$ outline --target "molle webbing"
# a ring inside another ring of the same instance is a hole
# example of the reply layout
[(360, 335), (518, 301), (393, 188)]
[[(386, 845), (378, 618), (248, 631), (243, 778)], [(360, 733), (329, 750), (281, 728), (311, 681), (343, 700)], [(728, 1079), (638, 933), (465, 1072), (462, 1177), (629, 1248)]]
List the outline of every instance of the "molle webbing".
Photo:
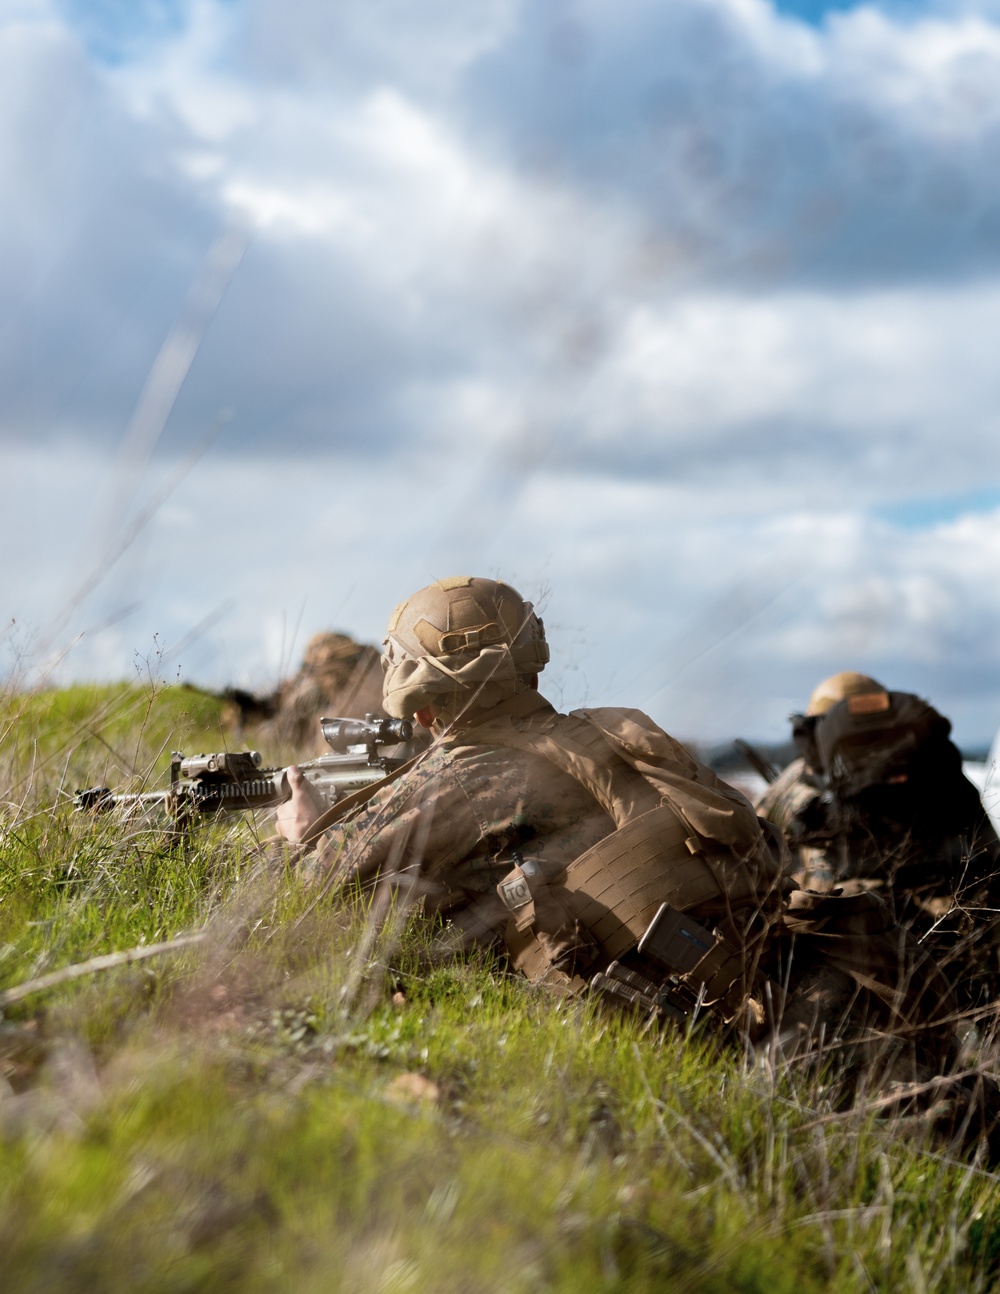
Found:
[(734, 909), (758, 904), (758, 877), (754, 868), (723, 858), (709, 858), (671, 806), (664, 803), (602, 839), (569, 865), (564, 886), (574, 915), (612, 958), (621, 956), (639, 940), (664, 902), (684, 912), (721, 899)]

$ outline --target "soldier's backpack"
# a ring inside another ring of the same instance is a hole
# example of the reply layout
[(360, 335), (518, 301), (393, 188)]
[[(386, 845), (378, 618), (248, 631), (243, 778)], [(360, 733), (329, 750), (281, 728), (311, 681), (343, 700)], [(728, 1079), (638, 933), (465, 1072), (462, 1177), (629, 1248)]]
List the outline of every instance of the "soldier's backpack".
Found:
[(816, 755), (830, 790), (841, 800), (854, 800), (874, 788), (926, 786), (935, 777), (960, 773), (960, 755), (949, 740), (950, 722), (919, 697), (904, 692), (879, 692), (848, 697), (817, 718), (813, 735)]

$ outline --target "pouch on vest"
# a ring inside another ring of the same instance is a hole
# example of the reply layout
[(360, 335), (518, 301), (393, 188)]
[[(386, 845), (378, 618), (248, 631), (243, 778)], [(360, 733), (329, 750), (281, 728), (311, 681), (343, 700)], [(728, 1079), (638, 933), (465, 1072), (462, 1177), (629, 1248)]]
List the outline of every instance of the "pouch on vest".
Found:
[[(511, 914), (512, 935), (520, 936), (507, 939), (508, 949), (517, 968), (533, 979), (539, 977), (538, 952), (542, 953), (547, 964), (560, 971), (571, 973), (590, 965), (597, 953), (597, 945), (575, 916), (563, 888), (546, 882), (536, 862), (521, 860), (497, 886), (497, 893)], [(533, 947), (533, 941), (537, 941), (538, 948)]]
[[(664, 803), (605, 837), (569, 865), (564, 883), (568, 903), (577, 920), (588, 930), (609, 958), (619, 958), (639, 942), (663, 903), (682, 911), (709, 909), (719, 918), (739, 910), (771, 908), (766, 889), (761, 893), (757, 871), (724, 851), (710, 853), (699, 838), (692, 835), (671, 806)], [(780, 888), (774, 891), (775, 900), (782, 892)]]
[(638, 954), (677, 979), (690, 990), (697, 1000), (729, 1016), (739, 1010), (745, 995), (745, 954), (733, 946), (716, 930), (712, 930), (664, 902), (640, 940), (637, 949)]
[(591, 980), (591, 989), (630, 1007), (680, 1020), (691, 1017), (703, 1008), (712, 1009), (729, 1021), (738, 1013), (746, 1002), (745, 956), (719, 933), (666, 904), (662, 904), (626, 965), (616, 959)]

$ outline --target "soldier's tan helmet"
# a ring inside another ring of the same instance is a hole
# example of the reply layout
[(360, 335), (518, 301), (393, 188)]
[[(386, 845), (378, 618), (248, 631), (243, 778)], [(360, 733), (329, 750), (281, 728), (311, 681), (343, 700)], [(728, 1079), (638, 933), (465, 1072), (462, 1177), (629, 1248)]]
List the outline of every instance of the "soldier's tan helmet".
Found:
[(420, 590), (397, 606), (389, 621), (384, 647), (388, 665), (404, 657), (416, 658), (427, 656), (438, 658), (460, 654), (475, 657), (483, 648), (502, 644), (508, 647), (518, 674), (525, 676), (541, 671), (550, 658), (542, 621), (534, 612), (532, 603), (525, 600), (507, 583), (486, 578), (459, 576), (440, 580)]
[(843, 671), (830, 676), (817, 685), (810, 696), (806, 711), (807, 715), (813, 716), (825, 714), (832, 706), (853, 696), (885, 692), (883, 686), (871, 677), (853, 671)]

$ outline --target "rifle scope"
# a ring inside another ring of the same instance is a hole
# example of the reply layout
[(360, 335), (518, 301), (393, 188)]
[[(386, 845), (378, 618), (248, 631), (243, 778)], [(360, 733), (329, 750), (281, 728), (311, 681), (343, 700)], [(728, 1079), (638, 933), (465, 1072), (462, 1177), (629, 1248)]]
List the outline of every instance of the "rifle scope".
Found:
[(371, 747), (409, 741), (414, 733), (411, 721), (383, 718), (369, 713), (364, 720), (345, 718), (321, 718), (320, 723), (324, 738), (334, 751), (346, 753), (350, 747), (361, 745)]

